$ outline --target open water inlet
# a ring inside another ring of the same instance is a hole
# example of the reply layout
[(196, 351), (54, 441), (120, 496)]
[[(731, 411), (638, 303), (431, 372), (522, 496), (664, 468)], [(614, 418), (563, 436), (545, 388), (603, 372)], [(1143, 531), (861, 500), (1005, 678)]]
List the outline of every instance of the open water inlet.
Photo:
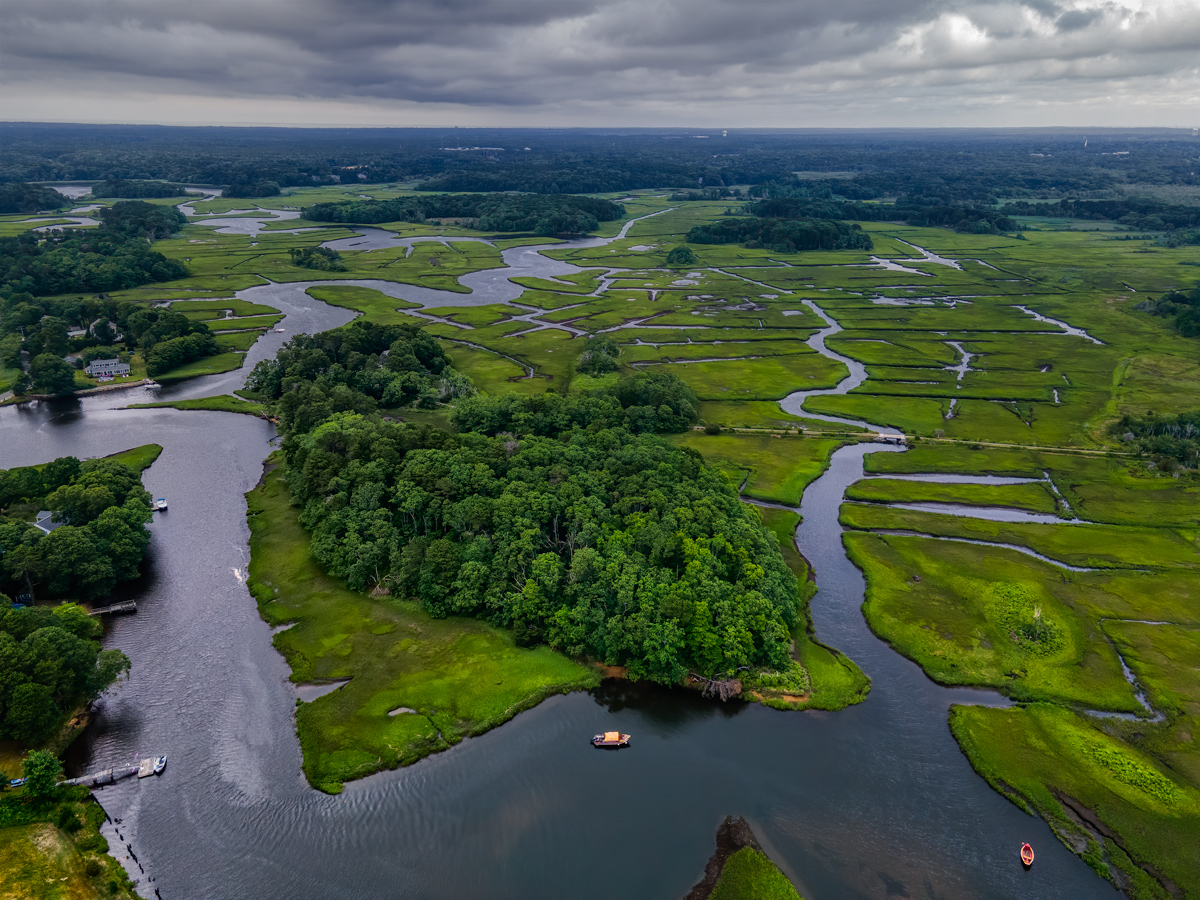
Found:
[[(131, 678), (102, 699), (79, 760), (93, 768), (125, 762), (140, 748), (159, 747), (173, 760), (169, 776), (139, 785), (119, 782), (98, 794), (164, 898), (327, 897), (678, 897), (702, 872), (716, 826), (729, 814), (746, 816), (807, 900), (917, 896), (967, 898), (1076, 898), (1111, 895), (1111, 889), (1053, 836), (1048, 826), (1018, 810), (975, 774), (946, 727), (950, 703), (1006, 704), (992, 692), (942, 688), (872, 634), (862, 618), (863, 578), (844, 552), (837, 515), (847, 486), (862, 477), (864, 455), (901, 449), (867, 442), (842, 447), (804, 494), (797, 537), (820, 585), (811, 608), (819, 639), (849, 654), (874, 681), (866, 702), (837, 713), (788, 713), (739, 702), (711, 703), (689, 693), (621, 683), (548, 700), (503, 726), (408, 768), (353, 782), (336, 798), (311, 790), (301, 775), (289, 671), (244, 584), (228, 574), (241, 566), (248, 533), (244, 493), (257, 483), (275, 431), (265, 420), (214, 412), (106, 409), (112, 396), (0, 410), (5, 464), (26, 465), (65, 455), (96, 456), (155, 441), (165, 450), (143, 478), (151, 493), (171, 496), (172, 517), (154, 523), (148, 577), (138, 590), (139, 615), (114, 621), (108, 640), (132, 657)], [(304, 295), (305, 285), (271, 285), (238, 294), (282, 309), (288, 335), (336, 327), (354, 315)], [(511, 290), (506, 276), (564, 270), (531, 248), (504, 252), (511, 269), (465, 275), (488, 303)], [(267, 334), (239, 372), (210, 376), (161, 392), (178, 397), (220, 394), (239, 386), (255, 360), (274, 354), (284, 336)], [(620, 754), (596, 754), (585, 740), (602, 724), (634, 735), (634, 746)], [(1038, 848), (1038, 866), (1023, 872), (1014, 852), (1027, 839)], [(859, 365), (844, 359), (852, 374), (830, 394), (866, 377)], [(388, 285), (409, 300), (419, 287)], [(828, 326), (814, 341), (838, 327), (813, 303)], [(808, 392), (783, 401), (797, 407)]]

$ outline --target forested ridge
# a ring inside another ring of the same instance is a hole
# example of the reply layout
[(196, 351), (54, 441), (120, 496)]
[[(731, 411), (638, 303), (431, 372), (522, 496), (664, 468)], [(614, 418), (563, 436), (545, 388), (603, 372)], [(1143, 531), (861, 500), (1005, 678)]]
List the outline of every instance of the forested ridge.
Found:
[(616, 220), (625, 213), (621, 204), (593, 198), (562, 195), (542, 195), (472, 194), (468, 195), (429, 195), (405, 197), (385, 201), (365, 200), (315, 204), (302, 210), (303, 217), (311, 221), (368, 224), (396, 221), (423, 222), (429, 219), (453, 219), (483, 231), (502, 232), (534, 232), (538, 234), (585, 233), (595, 230), (600, 222)]

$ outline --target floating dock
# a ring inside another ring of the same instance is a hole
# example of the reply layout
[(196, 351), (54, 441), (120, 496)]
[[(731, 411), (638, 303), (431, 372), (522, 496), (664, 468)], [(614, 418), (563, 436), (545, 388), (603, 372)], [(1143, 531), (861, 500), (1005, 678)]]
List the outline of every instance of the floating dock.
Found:
[(73, 786), (96, 787), (114, 783), (119, 780), (134, 776), (143, 778), (154, 774), (155, 757), (151, 757), (143, 760), (136, 766), (119, 766), (106, 769), (61, 782), (60, 785)]

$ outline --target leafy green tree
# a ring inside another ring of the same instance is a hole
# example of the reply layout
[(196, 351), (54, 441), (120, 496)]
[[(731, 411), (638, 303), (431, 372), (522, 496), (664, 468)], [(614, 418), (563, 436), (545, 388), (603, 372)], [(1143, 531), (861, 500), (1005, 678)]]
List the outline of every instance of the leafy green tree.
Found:
[(576, 366), (577, 370), (591, 375), (599, 375), (617, 370), (618, 366), (617, 360), (620, 350), (616, 342), (607, 335), (598, 335), (589, 338)]
[(63, 773), (61, 764), (54, 754), (46, 750), (37, 750), (28, 754), (22, 762), (22, 769), (26, 782), (24, 788), (27, 795), (36, 800), (42, 801), (54, 799), (59, 793), (58, 783), (62, 779)]
[(54, 701), (54, 693), (50, 687), (36, 683), (23, 683), (13, 690), (6, 703), (6, 712), (3, 724), (5, 733), (22, 744), (35, 745), (42, 743), (51, 736), (62, 720), (62, 712)]
[(49, 353), (44, 353), (34, 358), (30, 366), (31, 392), (57, 395), (74, 393), (74, 369), (60, 357)]
[(699, 261), (693, 250), (685, 245), (677, 245), (668, 254), (666, 258), (666, 265), (672, 267), (685, 267), (694, 265)]
[(62, 319), (57, 317), (50, 317), (42, 322), (39, 331), (41, 338), (43, 352), (62, 357), (70, 350), (67, 323)]

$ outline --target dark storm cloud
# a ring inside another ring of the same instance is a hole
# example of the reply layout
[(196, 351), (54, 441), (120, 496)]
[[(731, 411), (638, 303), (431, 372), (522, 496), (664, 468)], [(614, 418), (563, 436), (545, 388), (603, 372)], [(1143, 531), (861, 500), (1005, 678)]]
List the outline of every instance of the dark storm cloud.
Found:
[(1102, 11), (1094, 9), (1088, 10), (1073, 10), (1062, 15), (1056, 20), (1056, 26), (1059, 31), (1071, 31), (1087, 27), (1102, 17)]
[(1064, 104), (1110, 110), (1124, 98), (1137, 106), (1186, 109), (1196, 104), (1200, 11), (1193, 0), (862, 0), (856, 2), (749, 0), (278, 0), (6, 0), (0, 74), (6, 85), (0, 118), (76, 118), (85, 96), (126, 117), (133, 97), (150, 122), (165, 109), (211, 120), (214, 110), (227, 110), (226, 120), (263, 121), (258, 116), (287, 109), (380, 122), (397, 110), (419, 119), (423, 110), (483, 114), (498, 124), (604, 121), (673, 124), (702, 119), (747, 124), (798, 124), (797, 115), (840, 125), (848, 115), (891, 114), (898, 106), (923, 111), (928, 124), (953, 124), (964, 111)]

